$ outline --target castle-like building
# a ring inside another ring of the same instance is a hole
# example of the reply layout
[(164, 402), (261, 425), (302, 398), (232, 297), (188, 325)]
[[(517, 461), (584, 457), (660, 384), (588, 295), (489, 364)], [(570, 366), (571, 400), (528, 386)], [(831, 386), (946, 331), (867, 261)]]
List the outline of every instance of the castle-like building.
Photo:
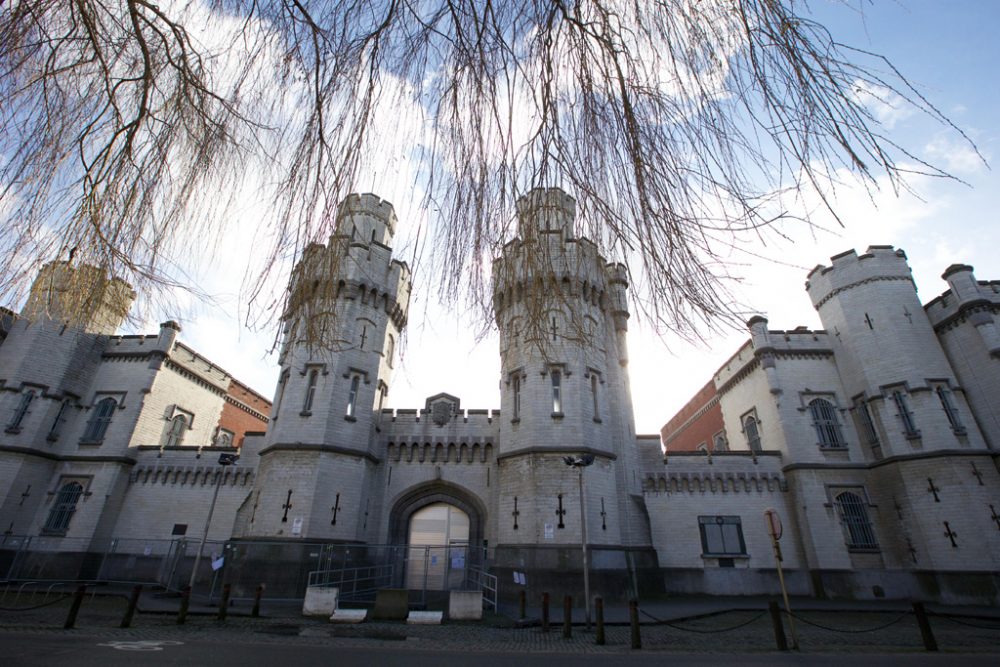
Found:
[[(501, 579), (501, 594), (579, 592), (585, 535), (595, 591), (610, 597), (652, 592), (774, 593), (777, 567), (762, 512), (774, 508), (785, 523), (782, 550), (790, 588), (795, 593), (853, 597), (923, 597), (953, 601), (1000, 600), (1000, 485), (995, 448), (1000, 446), (1000, 340), (994, 319), (1000, 308), (1000, 283), (978, 283), (967, 266), (948, 269), (949, 292), (921, 307), (903, 252), (882, 246), (840, 256), (809, 274), (808, 290), (826, 330), (771, 331), (762, 317), (750, 320), (751, 338), (663, 431), (662, 438), (635, 434), (628, 378), (626, 268), (603, 258), (594, 243), (574, 235), (575, 201), (561, 190), (533, 190), (518, 203), (518, 234), (493, 262), (493, 308), (500, 335), (501, 378), (500, 409), (468, 409), (450, 394), (431, 395), (421, 409), (385, 409), (409, 303), (410, 269), (391, 255), (396, 218), (391, 205), (372, 195), (351, 195), (340, 206), (335, 232), (326, 244), (308, 247), (292, 276), (273, 405), (179, 342), (173, 322), (151, 336), (113, 336), (127, 310), (129, 287), (64, 263), (45, 266), (21, 315), (4, 317), (0, 361), (0, 414), (8, 416), (0, 447), (0, 566), (10, 576), (38, 576), (69, 564), (90, 576), (150, 576), (173, 585), (206, 521), (230, 582), (276, 581), (285, 594), (301, 594), (309, 570), (395, 563), (395, 586), (439, 572), (444, 586), (455, 570), (486, 566)], [(67, 324), (64, 300), (82, 276), (99, 295), (88, 322)], [(239, 465), (220, 467), (214, 459), (239, 447)], [(441, 559), (415, 546), (445, 546)]]

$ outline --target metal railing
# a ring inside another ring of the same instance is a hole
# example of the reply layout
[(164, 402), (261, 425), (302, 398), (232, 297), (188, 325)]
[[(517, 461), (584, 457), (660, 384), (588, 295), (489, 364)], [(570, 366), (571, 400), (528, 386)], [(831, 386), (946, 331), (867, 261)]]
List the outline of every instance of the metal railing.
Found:
[(497, 610), (498, 594), (498, 577), (476, 567), (468, 569), (467, 586), (470, 590), (481, 590), (483, 595), (483, 604), (489, 607), (495, 612)]

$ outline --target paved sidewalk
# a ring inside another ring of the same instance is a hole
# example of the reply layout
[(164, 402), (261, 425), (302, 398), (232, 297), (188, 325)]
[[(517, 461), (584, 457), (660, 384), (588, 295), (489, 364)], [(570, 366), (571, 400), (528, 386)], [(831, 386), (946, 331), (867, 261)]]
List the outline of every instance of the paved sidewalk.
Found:
[[(301, 617), (301, 603), (263, 602), (260, 619), (249, 617), (250, 602), (239, 601), (230, 608), (225, 622), (216, 621), (217, 609), (198, 599), (192, 603), (186, 625), (175, 623), (179, 598), (145, 592), (130, 629), (118, 628), (126, 607), (127, 591), (104, 590), (100, 595), (86, 595), (74, 630), (62, 629), (70, 605), (69, 597), (22, 594), (14, 606), (11, 594), (0, 603), (0, 632), (29, 632), (40, 636), (69, 633), (115, 639), (199, 639), (290, 644), (303, 643), (350, 647), (393, 646), (417, 650), (492, 652), (530, 651), (536, 652), (622, 653), (631, 651), (631, 630), (627, 623), (626, 605), (608, 605), (605, 615), (609, 624), (605, 646), (596, 645), (594, 630), (583, 629), (583, 610), (575, 610), (571, 638), (562, 637), (561, 604), (553, 606), (549, 633), (537, 626), (521, 627), (511, 618), (490, 614), (480, 623), (446, 623), (440, 626), (410, 626), (403, 623), (372, 622), (351, 626), (332, 625), (325, 620)], [(775, 651), (775, 641), (766, 598), (724, 598), (692, 597), (642, 603), (642, 651), (699, 653), (732, 652), (758, 653)], [(837, 602), (799, 599), (792, 600), (802, 652), (865, 651), (916, 653), (924, 651), (919, 630), (907, 604), (898, 602)], [(951, 608), (931, 606), (928, 610), (949, 616), (931, 615), (931, 623), (941, 651), (1000, 653), (1000, 610), (993, 608)], [(530, 608), (528, 616), (539, 617), (538, 608)]]

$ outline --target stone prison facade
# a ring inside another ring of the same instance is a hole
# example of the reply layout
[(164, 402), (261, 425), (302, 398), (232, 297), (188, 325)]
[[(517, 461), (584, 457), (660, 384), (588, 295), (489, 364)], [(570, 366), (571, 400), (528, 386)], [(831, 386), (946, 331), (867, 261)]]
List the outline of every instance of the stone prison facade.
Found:
[[(774, 509), (782, 521), (781, 562), (791, 593), (839, 598), (915, 598), (953, 602), (1000, 603), (1000, 480), (996, 458), (1000, 441), (1000, 282), (977, 281), (970, 266), (954, 265), (944, 273), (951, 289), (922, 306), (903, 251), (881, 245), (841, 254), (808, 274), (807, 290), (825, 329), (772, 330), (760, 315), (748, 321), (749, 338), (658, 435), (636, 435), (629, 386), (627, 269), (603, 257), (593, 242), (576, 236), (576, 202), (560, 189), (537, 189), (518, 200), (517, 233), (493, 262), (493, 310), (500, 341), (500, 406), (470, 409), (456, 396), (440, 392), (413, 409), (385, 408), (410, 302), (410, 270), (391, 251), (397, 220), (391, 205), (368, 193), (343, 200), (331, 238), (306, 248), (291, 276), (274, 400), (264, 398), (179, 341), (180, 326), (166, 321), (155, 335), (116, 336), (133, 298), (129, 286), (62, 261), (43, 266), (22, 312), (0, 317), (0, 571), (8, 577), (150, 580), (175, 589), (187, 581), (204, 531), (208, 542), (197, 582), (220, 576), (244, 594), (263, 581), (273, 596), (298, 597), (317, 573), (375, 568), (379, 585), (413, 588), (475, 586), (468, 573), (481, 569), (498, 577), (500, 597), (583, 594), (581, 542), (586, 534), (592, 592), (610, 599), (671, 593), (776, 594), (777, 562), (763, 512)], [(74, 293), (92, 294), (87, 317), (69, 316)], [(237, 465), (220, 465), (219, 454), (240, 454)]]

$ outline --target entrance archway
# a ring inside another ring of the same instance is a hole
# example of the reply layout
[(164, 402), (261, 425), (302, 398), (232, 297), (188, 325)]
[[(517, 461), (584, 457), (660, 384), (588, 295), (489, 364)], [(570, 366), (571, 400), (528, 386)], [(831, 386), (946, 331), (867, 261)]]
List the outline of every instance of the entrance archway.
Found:
[(407, 545), (408, 553), (406, 579), (408, 589), (420, 588), (434, 590), (451, 589), (464, 581), (468, 555), (470, 519), (464, 511), (455, 506), (442, 502), (436, 502), (419, 509), (411, 515)]
[(461, 584), (470, 566), (482, 565), (483, 529), (486, 514), (484, 505), (477, 496), (456, 485), (440, 481), (415, 486), (403, 493), (393, 504), (389, 519), (389, 542), (400, 547), (398, 553), (405, 553), (405, 565), (401, 570), (407, 588), (438, 588), (446, 588)]

